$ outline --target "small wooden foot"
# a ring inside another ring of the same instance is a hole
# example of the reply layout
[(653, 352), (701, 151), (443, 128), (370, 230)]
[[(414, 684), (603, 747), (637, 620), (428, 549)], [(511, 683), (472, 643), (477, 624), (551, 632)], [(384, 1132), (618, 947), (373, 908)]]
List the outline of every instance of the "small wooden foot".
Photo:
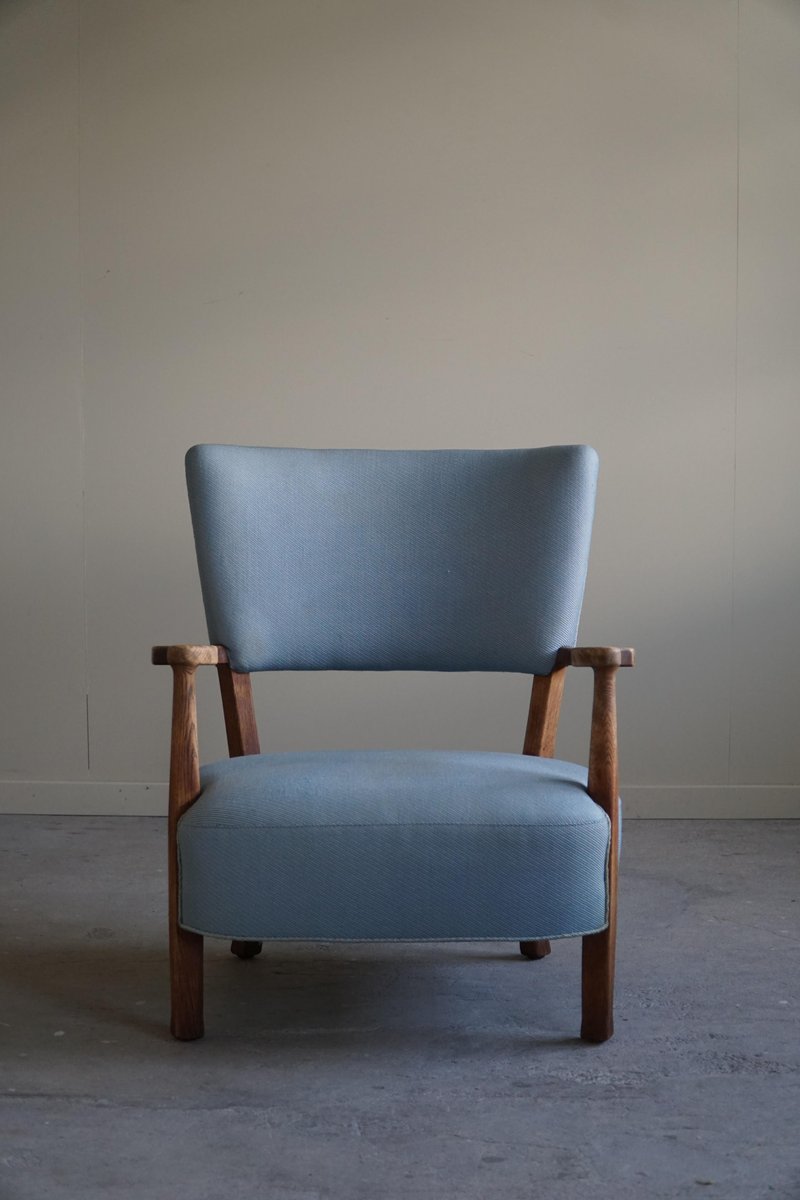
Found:
[(551, 953), (551, 945), (549, 940), (543, 939), (533, 940), (521, 941), (519, 944), (520, 953), (526, 958), (534, 960), (542, 959)]
[(615, 960), (615, 939), (613, 929), (607, 929), (599, 933), (584, 936), (582, 940), (582, 1016), (581, 1039), (594, 1043), (601, 1043), (609, 1039), (614, 1033), (613, 1014), (614, 972)]
[(262, 949), (262, 941), (234, 940), (231, 943), (231, 953), (242, 959), (249, 959), (258, 955)]
[(204, 1035), (203, 1013), (203, 936), (174, 926), (170, 938), (171, 1012), (171, 1033), (178, 1040), (196, 1040)]

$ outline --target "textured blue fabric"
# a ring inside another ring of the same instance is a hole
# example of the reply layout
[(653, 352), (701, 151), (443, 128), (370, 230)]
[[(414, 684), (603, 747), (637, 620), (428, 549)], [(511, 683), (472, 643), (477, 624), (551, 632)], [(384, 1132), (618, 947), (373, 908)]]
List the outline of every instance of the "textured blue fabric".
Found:
[(246, 939), (393, 940), (521, 939), (565, 936), (597, 931), (606, 925), (606, 872), (610, 826), (606, 814), (587, 796), (585, 768), (569, 763), (514, 754), (423, 751), (320, 751), (243, 757), (203, 767), (201, 796), (178, 823), (182, 926), (207, 934)]
[(200, 444), (187, 454), (187, 479), (210, 641), (227, 646), (234, 669), (245, 672), (265, 669), (488, 670), (549, 674), (559, 647), (575, 644), (586, 574), (597, 472), (597, 454), (585, 445), (497, 451), (300, 450)]

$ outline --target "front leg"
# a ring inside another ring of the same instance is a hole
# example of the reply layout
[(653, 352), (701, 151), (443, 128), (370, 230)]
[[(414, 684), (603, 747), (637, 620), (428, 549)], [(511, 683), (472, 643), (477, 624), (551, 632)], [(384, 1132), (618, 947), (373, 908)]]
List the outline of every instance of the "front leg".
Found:
[(619, 822), (616, 704), (615, 688), (617, 665), (594, 667), (594, 691), (587, 789), (591, 798), (605, 810), (610, 822), (609, 836), (610, 840), (606, 878), (607, 896), (607, 927), (600, 932), (584, 936), (582, 944), (582, 1039), (594, 1043), (605, 1042), (614, 1032), (613, 1013), (615, 964)]
[(169, 943), (170, 948), (171, 1032), (178, 1040), (193, 1040), (203, 1036), (203, 936), (180, 927), (179, 921), (180, 909), (180, 885), (177, 849), (177, 830), (179, 819), (199, 795), (200, 785), (196, 719), (195, 674), (196, 666), (192, 664), (172, 665), (174, 678), (168, 828)]

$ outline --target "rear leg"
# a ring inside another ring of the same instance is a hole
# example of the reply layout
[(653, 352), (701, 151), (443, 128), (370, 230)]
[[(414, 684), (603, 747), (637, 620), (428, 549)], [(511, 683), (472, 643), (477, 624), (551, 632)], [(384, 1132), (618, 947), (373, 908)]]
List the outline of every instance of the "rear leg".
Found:
[(258, 955), (262, 949), (262, 941), (240, 940), (233, 940), (231, 943), (231, 952), (241, 959), (249, 959)]
[(551, 953), (551, 946), (549, 940), (545, 939), (540, 939), (536, 940), (528, 940), (519, 942), (520, 953), (525, 957), (529, 959), (536, 960), (542, 959)]

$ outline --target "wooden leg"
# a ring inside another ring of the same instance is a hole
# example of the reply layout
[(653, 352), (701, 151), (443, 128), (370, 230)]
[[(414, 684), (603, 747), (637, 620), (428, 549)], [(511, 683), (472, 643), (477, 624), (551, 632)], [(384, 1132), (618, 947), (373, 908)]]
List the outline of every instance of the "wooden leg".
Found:
[(582, 1016), (581, 1039), (594, 1043), (603, 1043), (614, 1034), (613, 1011), (615, 960), (619, 830), (619, 813), (617, 765), (617, 740), (615, 694), (615, 667), (595, 667), (594, 695), (587, 789), (590, 796), (606, 811), (610, 824), (610, 846), (607, 872), (608, 924), (605, 930), (582, 938)]
[(613, 1014), (613, 1004), (615, 957), (615, 930), (613, 920), (607, 929), (599, 933), (584, 936), (582, 940), (582, 1014), (581, 1039), (593, 1043), (601, 1043), (609, 1039), (614, 1033)]
[(234, 940), (231, 943), (231, 952), (241, 959), (249, 959), (258, 955), (262, 949), (262, 941)]
[(186, 930), (179, 925), (180, 903), (180, 876), (177, 848), (178, 821), (199, 795), (200, 783), (197, 741), (195, 686), (196, 663), (173, 664), (174, 685), (169, 798), (168, 834), (169, 954), (170, 958), (171, 1030), (174, 1037), (181, 1040), (192, 1040), (203, 1037), (203, 936)]
[(549, 940), (543, 939), (522, 941), (519, 944), (520, 952), (523, 956), (529, 959), (536, 960), (542, 959), (551, 953), (551, 945)]
[(201, 1038), (204, 1032), (203, 1015), (203, 936), (183, 929), (175, 923), (170, 930), (171, 1025), (171, 1033), (177, 1039), (186, 1041)]

